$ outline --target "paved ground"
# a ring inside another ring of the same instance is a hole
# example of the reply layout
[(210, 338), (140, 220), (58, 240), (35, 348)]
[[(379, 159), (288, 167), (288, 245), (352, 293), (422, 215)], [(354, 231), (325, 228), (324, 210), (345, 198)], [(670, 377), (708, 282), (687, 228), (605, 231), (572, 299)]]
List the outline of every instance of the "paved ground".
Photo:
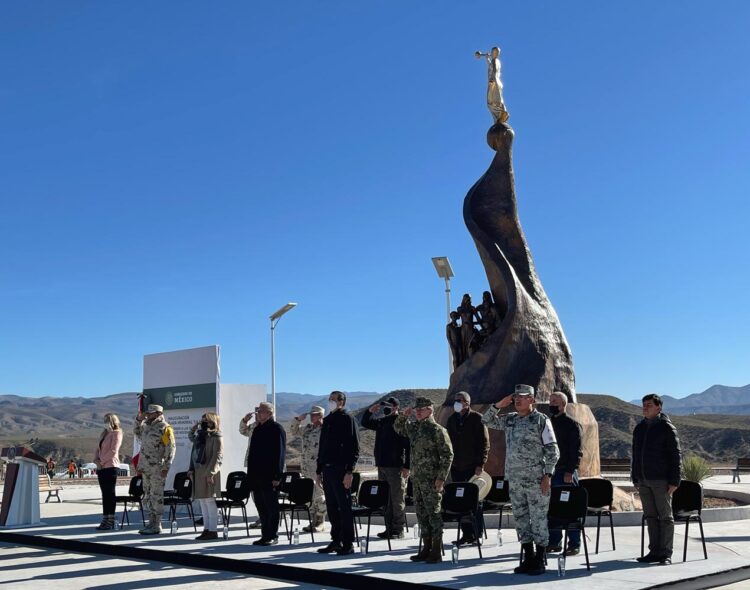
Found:
[[(479, 560), (476, 548), (463, 549), (457, 566), (449, 562), (434, 566), (412, 564), (407, 557), (415, 551), (416, 541), (412, 539), (394, 541), (393, 552), (388, 553), (385, 541), (372, 541), (369, 554), (345, 558), (322, 556), (315, 552), (328, 538), (317, 538), (314, 545), (309, 542), (309, 535), (303, 535), (300, 546), (279, 545), (271, 548), (254, 548), (250, 543), (258, 537), (256, 530), (248, 540), (239, 519), (233, 520), (230, 539), (205, 543), (195, 542), (192, 527), (182, 526), (175, 535), (144, 538), (137, 534), (137, 525), (118, 532), (98, 533), (94, 531), (100, 508), (97, 488), (90, 486), (69, 486), (62, 494), (64, 503), (43, 505), (42, 512), (46, 527), (12, 531), (170, 551), (203, 553), (245, 560), (253, 560), (344, 572), (381, 578), (433, 584), (440, 587), (462, 589), (497, 586), (523, 588), (531, 583), (554, 582), (556, 586), (580, 589), (582, 583), (596, 586), (597, 590), (641, 588), (750, 565), (750, 530), (748, 521), (711, 523), (704, 526), (710, 559), (703, 559), (697, 527), (691, 526), (687, 562), (681, 562), (684, 525), (678, 527), (675, 542), (675, 564), (669, 567), (643, 566), (633, 560), (640, 552), (640, 527), (617, 527), (616, 532), (617, 550), (613, 552), (604, 534), (600, 554), (593, 555), (594, 530), (589, 530), (592, 570), (586, 571), (583, 555), (567, 559), (567, 576), (558, 579), (555, 559), (550, 561), (549, 573), (539, 577), (519, 576), (511, 573), (517, 562), (519, 547), (512, 530), (504, 530), (502, 548), (492, 537), (485, 547), (485, 559)], [(211, 585), (212, 590), (313, 587), (234, 574), (176, 567), (171, 565), (0, 544), (0, 588), (52, 588), (60, 590), (93, 588), (111, 590), (164, 587), (174, 589)], [(743, 582), (731, 588), (750, 588), (750, 583)], [(718, 476), (723, 488), (729, 478)], [(134, 522), (141, 522), (133, 511)]]

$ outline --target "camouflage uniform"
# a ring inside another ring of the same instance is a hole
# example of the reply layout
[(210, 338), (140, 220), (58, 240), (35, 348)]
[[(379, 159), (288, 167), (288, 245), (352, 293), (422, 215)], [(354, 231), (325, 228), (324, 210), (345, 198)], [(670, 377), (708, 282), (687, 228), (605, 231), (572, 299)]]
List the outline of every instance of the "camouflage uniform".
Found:
[[(301, 476), (305, 478), (316, 479), (317, 461), (322, 424), (317, 427), (312, 424), (308, 424), (303, 427), (302, 422), (296, 419), (292, 419), (291, 430), (292, 436), (302, 436)], [(311, 525), (317, 530), (323, 525), (326, 515), (326, 505), (322, 490), (319, 485), (315, 485), (313, 491), (313, 496), (311, 508)]]
[(484, 414), (483, 421), (489, 428), (505, 431), (506, 451), (505, 476), (509, 482), (509, 493), (518, 536), (521, 543), (535, 543), (539, 546), (547, 546), (549, 535), (547, 521), (550, 496), (541, 493), (540, 484), (544, 474), (552, 474), (560, 456), (551, 422), (546, 416), (534, 410), (525, 418), (516, 413), (498, 415), (499, 410), (492, 405)]
[(413, 487), (415, 508), (418, 522), (422, 530), (422, 537), (438, 537), (442, 535), (443, 525), (441, 514), (441, 505), (442, 493), (435, 490), (436, 479), (446, 480), (453, 460), (453, 450), (447, 431), (435, 421), (432, 416), (420, 421), (408, 421), (407, 416), (400, 414), (396, 418), (393, 426), (397, 433), (409, 438), (411, 446), (411, 478)]
[(161, 518), (163, 510), (164, 490), (165, 481), (161, 474), (162, 470), (169, 470), (174, 459), (176, 447), (173, 429), (166, 421), (162, 414), (150, 423), (146, 421), (136, 421), (133, 432), (141, 441), (140, 458), (138, 464), (138, 471), (142, 473), (144, 494), (142, 502), (145, 509), (149, 515), (149, 525), (141, 530), (149, 532), (159, 532), (161, 528)]
[(240, 421), (239, 426), (239, 433), (244, 436), (248, 437), (248, 444), (246, 450), (244, 461), (244, 467), (247, 468), (248, 464), (248, 458), (250, 449), (250, 445), (252, 437), (252, 433), (258, 422), (253, 422), (248, 424), (243, 416)]

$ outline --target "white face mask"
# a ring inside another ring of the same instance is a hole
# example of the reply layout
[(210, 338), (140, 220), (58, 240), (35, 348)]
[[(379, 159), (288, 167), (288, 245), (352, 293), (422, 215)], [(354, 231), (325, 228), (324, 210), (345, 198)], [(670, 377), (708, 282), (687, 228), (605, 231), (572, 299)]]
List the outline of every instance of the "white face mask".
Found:
[(462, 412), (464, 408), (463, 404), (461, 402), (455, 401), (453, 407), (455, 412)]
[(330, 412), (333, 412), (337, 410), (338, 408), (338, 404), (337, 402), (333, 400), (329, 400), (328, 403), (328, 407)]

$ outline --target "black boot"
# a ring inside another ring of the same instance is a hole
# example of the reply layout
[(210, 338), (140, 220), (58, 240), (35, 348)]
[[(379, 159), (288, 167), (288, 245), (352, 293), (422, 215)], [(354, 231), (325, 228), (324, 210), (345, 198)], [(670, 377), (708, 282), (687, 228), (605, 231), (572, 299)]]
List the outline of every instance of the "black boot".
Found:
[(526, 573), (530, 575), (539, 575), (544, 574), (546, 570), (545, 563), (545, 553), (546, 547), (542, 545), (537, 545), (535, 554), (532, 562), (531, 567)]
[(422, 536), (422, 548), (416, 555), (410, 556), (410, 560), (417, 562), (425, 561), (428, 557), (430, 553), (432, 546), (432, 536)]
[(522, 561), (520, 565), (514, 569), (514, 573), (528, 573), (532, 567), (534, 558), (534, 543), (523, 543), (521, 547), (523, 555), (522, 556)]

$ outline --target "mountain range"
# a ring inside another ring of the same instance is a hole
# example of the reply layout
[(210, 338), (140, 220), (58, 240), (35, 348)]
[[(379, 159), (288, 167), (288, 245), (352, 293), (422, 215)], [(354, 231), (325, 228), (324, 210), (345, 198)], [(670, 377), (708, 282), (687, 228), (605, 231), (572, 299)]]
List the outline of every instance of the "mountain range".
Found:
[[(725, 386), (716, 384), (702, 392), (689, 395), (682, 398), (677, 398), (667, 395), (662, 395), (664, 411), (669, 414), (676, 415), (709, 414), (721, 414), (750, 415), (750, 384), (740, 387)], [(640, 406), (641, 400), (634, 400), (630, 403)]]

